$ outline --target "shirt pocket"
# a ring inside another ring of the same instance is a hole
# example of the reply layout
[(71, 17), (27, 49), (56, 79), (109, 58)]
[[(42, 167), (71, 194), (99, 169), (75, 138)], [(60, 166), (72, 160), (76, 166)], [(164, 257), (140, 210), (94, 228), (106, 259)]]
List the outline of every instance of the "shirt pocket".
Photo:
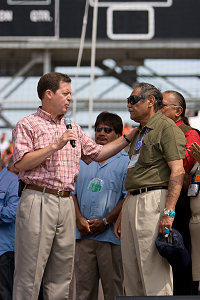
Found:
[(155, 161), (156, 161), (159, 156), (159, 152), (158, 151), (155, 147), (155, 145), (148, 142), (144, 142), (142, 146), (140, 151), (140, 155), (138, 160), (139, 164), (144, 165), (150, 165)]
[(41, 123), (34, 138), (33, 144), (34, 148), (34, 150), (38, 149), (43, 148), (53, 143), (57, 142), (59, 138), (62, 134), (61, 132), (58, 132), (57, 128), (52, 128), (46, 129), (46, 127), (41, 125), (44, 125), (42, 124)]

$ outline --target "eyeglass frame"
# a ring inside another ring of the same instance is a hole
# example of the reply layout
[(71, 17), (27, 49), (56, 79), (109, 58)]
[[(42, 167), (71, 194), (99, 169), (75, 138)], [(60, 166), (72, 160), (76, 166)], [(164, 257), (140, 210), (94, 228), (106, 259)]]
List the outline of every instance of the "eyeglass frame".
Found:
[(163, 107), (171, 106), (178, 107), (179, 107), (179, 105), (173, 104), (169, 104), (163, 103)]
[(95, 128), (95, 132), (101, 132), (103, 129), (105, 134), (106, 132), (108, 134), (112, 132), (113, 130), (114, 132), (114, 129), (110, 127), (106, 127), (98, 126), (96, 127)]

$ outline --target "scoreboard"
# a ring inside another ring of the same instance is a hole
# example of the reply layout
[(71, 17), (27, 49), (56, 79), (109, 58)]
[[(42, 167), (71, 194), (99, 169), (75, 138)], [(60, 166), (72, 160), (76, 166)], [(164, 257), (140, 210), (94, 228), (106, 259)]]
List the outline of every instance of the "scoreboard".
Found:
[(0, 40), (10, 36), (10, 39), (25, 39), (28, 37), (56, 37), (56, 23), (55, 25), (56, 19), (55, 15), (56, 11), (56, 1), (48, 0), (39, 0), (41, 1), (33, 0), (24, 0), (26, 1), (18, 0), (0, 0)]
[[(143, 40), (166, 39), (200, 39), (200, 20), (199, 16), (200, 10), (200, 0), (143, 0), (139, 1), (135, 0), (98, 0), (98, 27), (97, 38), (107, 40)], [(80, 38), (86, 0), (0, 0), (0, 40), (55, 39), (73, 39)], [(89, 13), (86, 37), (91, 40), (92, 24), (92, 16), (95, 0), (89, 0)]]

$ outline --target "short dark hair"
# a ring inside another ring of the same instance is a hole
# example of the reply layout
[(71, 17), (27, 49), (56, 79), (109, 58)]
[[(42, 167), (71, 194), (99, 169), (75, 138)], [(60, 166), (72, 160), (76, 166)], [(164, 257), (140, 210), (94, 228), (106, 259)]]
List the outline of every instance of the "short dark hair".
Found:
[(53, 91), (55, 93), (59, 88), (60, 83), (61, 81), (70, 83), (71, 82), (71, 78), (67, 75), (62, 73), (56, 72), (49, 72), (51, 73), (47, 73), (41, 77), (38, 83), (37, 88), (38, 95), (41, 100), (42, 100), (43, 97), (46, 90), (49, 89)]
[[(140, 96), (141, 95), (147, 97), (153, 95), (155, 98), (154, 108), (155, 112), (162, 108), (163, 106), (163, 97), (161, 91), (153, 85), (148, 83), (142, 82), (138, 83), (137, 82), (134, 86), (134, 88), (140, 88), (141, 90)], [(147, 99), (143, 100), (146, 101), (146, 100)]]
[(116, 134), (122, 135), (123, 127), (123, 123), (121, 117), (119, 115), (112, 113), (110, 113), (105, 111), (101, 113), (97, 116), (97, 118), (95, 124), (95, 129), (99, 124), (103, 123), (102, 124), (109, 126), (113, 128)]
[(168, 93), (174, 95), (174, 96), (176, 100), (178, 105), (182, 107), (183, 111), (182, 110), (181, 118), (186, 125), (190, 125), (189, 122), (188, 118), (185, 116), (186, 108), (186, 102), (184, 96), (180, 93), (176, 91), (172, 90), (168, 90), (163, 93)]

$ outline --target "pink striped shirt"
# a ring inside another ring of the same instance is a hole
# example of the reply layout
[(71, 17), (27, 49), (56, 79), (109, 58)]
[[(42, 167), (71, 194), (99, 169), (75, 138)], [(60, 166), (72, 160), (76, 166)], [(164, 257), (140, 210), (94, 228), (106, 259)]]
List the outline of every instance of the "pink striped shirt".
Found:
[[(34, 184), (54, 189), (59, 189), (73, 191), (74, 189), (74, 183), (78, 175), (80, 160), (81, 159), (88, 164), (93, 161), (97, 157), (103, 146), (98, 145), (81, 130), (80, 126), (72, 122), (72, 127), (76, 130), (78, 138), (76, 142), (76, 147), (73, 149), (69, 142), (60, 150), (57, 151), (38, 166), (31, 170), (20, 172), (19, 178), (28, 184)], [(37, 112), (24, 118), (18, 122), (16, 126), (13, 130), (13, 151), (14, 163), (15, 163), (21, 160), (24, 154), (47, 146), (56, 142), (66, 129), (64, 122), (64, 118), (62, 118), (55, 123), (52, 119), (51, 115), (40, 108), (39, 107)]]

